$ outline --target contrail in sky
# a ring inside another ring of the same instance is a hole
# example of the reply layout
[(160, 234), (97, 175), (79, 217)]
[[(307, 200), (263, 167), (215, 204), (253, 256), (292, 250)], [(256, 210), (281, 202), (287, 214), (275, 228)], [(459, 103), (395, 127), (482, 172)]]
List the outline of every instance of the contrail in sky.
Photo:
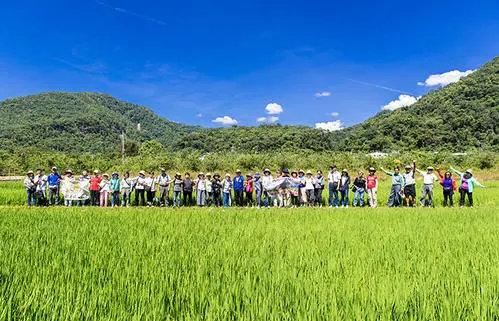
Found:
[(357, 83), (377, 88), (399, 93), (404, 94), (415, 95), (412, 93), (408, 92), (393, 88), (375, 84), (367, 82), (357, 80), (353, 79), (347, 78), (347, 80)]
[(119, 13), (124, 14), (138, 18), (144, 20), (160, 25), (164, 26), (168, 25), (164, 21), (157, 19), (141, 14), (122, 8), (118, 7), (115, 7), (105, 2), (99, 0), (95, 0), (95, 1), (98, 5), (106, 7), (115, 11)]

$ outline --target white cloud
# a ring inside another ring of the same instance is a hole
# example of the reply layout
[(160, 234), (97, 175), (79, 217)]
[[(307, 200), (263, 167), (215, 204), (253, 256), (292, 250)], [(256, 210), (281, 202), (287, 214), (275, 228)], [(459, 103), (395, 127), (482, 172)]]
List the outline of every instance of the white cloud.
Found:
[(330, 116), (334, 117), (338, 117), (339, 115), (339, 113), (337, 112), (332, 112), (331, 111)]
[(203, 114), (202, 113), (198, 113), (196, 116), (200, 118), (204, 117), (203, 116)]
[(322, 91), (324, 92), (319, 92), (315, 93), (315, 97), (319, 98), (324, 97), (329, 97), (331, 94), (331, 92), (327, 91)]
[(274, 115), (279, 114), (283, 112), (283, 108), (280, 104), (274, 103), (268, 103), (265, 109), (269, 115)]
[(415, 98), (417, 97), (401, 94), (403, 95), (399, 95), (398, 99), (392, 101), (382, 107), (382, 110), (387, 110), (391, 111), (414, 104), (420, 97)]
[(315, 123), (315, 128), (321, 129), (329, 131), (335, 131), (343, 129), (343, 125), (341, 121), (340, 120), (336, 120), (334, 121)]
[(224, 117), (217, 117), (216, 119), (212, 120), (212, 122), (217, 123), (224, 125), (235, 125), (238, 123), (237, 120), (231, 117), (227, 116), (222, 116)]
[(430, 87), (435, 86), (446, 86), (450, 84), (459, 81), (463, 77), (467, 76), (474, 72), (474, 70), (468, 70), (462, 72), (458, 70), (455, 70), (447, 72), (441, 74), (437, 74), (431, 75), (423, 82), (418, 82), (418, 85)]
[(262, 123), (271, 123), (269, 124), (276, 123), (279, 119), (279, 117), (275, 116), (269, 116), (267, 117), (261, 117), (257, 118), (257, 122)]

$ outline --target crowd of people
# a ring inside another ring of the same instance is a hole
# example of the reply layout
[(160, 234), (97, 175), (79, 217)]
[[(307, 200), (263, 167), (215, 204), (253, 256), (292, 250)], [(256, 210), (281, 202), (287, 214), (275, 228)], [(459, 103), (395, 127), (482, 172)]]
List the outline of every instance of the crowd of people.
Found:
[[(353, 179), (346, 168), (339, 172), (336, 165), (332, 165), (326, 177), (319, 169), (314, 174), (310, 171), (281, 169), (273, 173), (268, 169), (264, 169), (262, 173), (249, 173), (243, 176), (240, 170), (236, 170), (235, 175), (228, 173), (222, 177), (219, 173), (199, 173), (194, 178), (187, 172), (182, 175), (177, 172), (172, 178), (164, 168), (159, 173), (140, 171), (136, 177), (130, 177), (130, 173), (126, 172), (121, 176), (116, 171), (110, 175), (94, 170), (92, 176), (85, 170), (77, 177), (70, 168), (61, 175), (55, 166), (47, 176), (41, 168), (35, 172), (29, 170), (23, 184), (26, 189), (28, 206), (45, 206), (63, 204), (67, 206), (98, 206), (105, 207), (152, 206), (179, 207), (183, 206), (246, 207), (320, 207), (324, 206), (335, 207), (363, 206), (378, 207), (377, 196), (379, 180), (374, 167), (369, 168), (367, 176), (360, 170)], [(443, 193), (443, 206), (453, 207), (454, 193), (459, 191), (459, 205), (463, 208), (467, 197), (469, 206), (473, 207), (473, 191), (476, 186), (485, 187), (476, 180), (471, 169), (461, 172), (453, 168), (442, 174), (440, 169), (436, 170), (438, 178), (433, 167), (427, 167), (425, 171), (418, 169), (415, 161), (410, 165), (405, 165), (405, 173), (401, 173), (399, 166), (394, 167), (393, 171), (388, 171), (381, 166), (381, 170), (391, 177), (391, 188), (387, 203), (388, 207), (413, 206), (435, 206), (433, 194), (436, 184), (441, 184)], [(416, 194), (416, 174), (422, 175), (423, 183), (419, 200)], [(322, 197), (326, 188), (328, 193), (326, 203)], [(354, 194), (350, 203), (350, 192)], [(454, 177), (452, 173), (457, 174), (458, 178)]]

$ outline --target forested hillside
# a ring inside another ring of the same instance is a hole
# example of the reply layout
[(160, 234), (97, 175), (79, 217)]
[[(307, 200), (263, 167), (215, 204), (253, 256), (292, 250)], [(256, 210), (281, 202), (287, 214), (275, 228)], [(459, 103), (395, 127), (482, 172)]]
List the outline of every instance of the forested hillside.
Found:
[(147, 108), (118, 100), (108, 95), (92, 93), (46, 93), (37, 95), (22, 97), (6, 100), (0, 103), (0, 148), (6, 149), (13, 148), (17, 149), (28, 146), (50, 151), (101, 153), (108, 152), (118, 152), (120, 145), (120, 135), (122, 130), (127, 133), (127, 149), (136, 149), (141, 142), (154, 139), (160, 142), (165, 146), (170, 146), (181, 136), (193, 130), (195, 127), (186, 126), (163, 119)]

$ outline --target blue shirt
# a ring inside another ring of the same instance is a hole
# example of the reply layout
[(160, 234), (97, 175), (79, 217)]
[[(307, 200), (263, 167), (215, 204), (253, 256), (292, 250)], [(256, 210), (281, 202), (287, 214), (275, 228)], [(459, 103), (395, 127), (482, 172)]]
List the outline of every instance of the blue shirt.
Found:
[(244, 189), (244, 178), (241, 174), (240, 176), (235, 176), (233, 180), (233, 187), (235, 191), (243, 191)]
[(59, 186), (60, 184), (61, 176), (57, 173), (52, 173), (48, 175), (47, 181), (49, 186)]

